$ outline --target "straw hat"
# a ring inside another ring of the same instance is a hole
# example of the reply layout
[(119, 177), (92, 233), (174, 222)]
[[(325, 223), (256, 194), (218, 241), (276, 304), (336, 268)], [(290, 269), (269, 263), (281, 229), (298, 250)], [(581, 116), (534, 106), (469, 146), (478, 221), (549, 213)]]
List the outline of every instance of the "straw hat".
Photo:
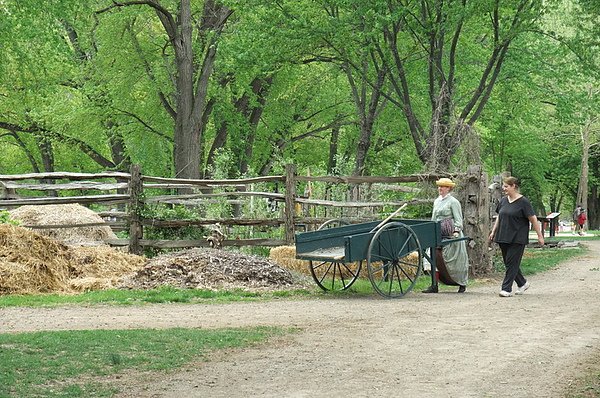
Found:
[(454, 187), (456, 184), (449, 178), (441, 178), (435, 182), (437, 186), (450, 187)]

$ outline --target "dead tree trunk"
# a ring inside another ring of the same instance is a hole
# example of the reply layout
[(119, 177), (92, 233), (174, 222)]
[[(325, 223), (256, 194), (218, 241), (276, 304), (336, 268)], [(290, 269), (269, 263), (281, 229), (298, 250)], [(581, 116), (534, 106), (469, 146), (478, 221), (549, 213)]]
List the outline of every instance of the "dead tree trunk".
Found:
[(480, 275), (488, 273), (492, 271), (492, 251), (489, 250), (489, 245), (488, 238), (491, 230), (490, 203), (490, 193), (488, 189), (488, 177), (480, 165), (469, 166), (465, 180), (460, 182), (461, 190), (459, 194), (463, 209), (464, 221), (464, 234), (472, 239), (468, 242), (468, 252), (472, 275)]

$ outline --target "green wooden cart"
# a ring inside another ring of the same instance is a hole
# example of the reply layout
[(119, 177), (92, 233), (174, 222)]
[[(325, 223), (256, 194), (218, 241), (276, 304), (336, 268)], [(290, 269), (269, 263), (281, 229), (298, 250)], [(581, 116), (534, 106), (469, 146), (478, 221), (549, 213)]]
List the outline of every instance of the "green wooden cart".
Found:
[(438, 284), (434, 276), (436, 268), (436, 255), (431, 255), (437, 248), (452, 242), (469, 238), (442, 239), (440, 223), (428, 220), (412, 219), (390, 219), (383, 223), (377, 221), (357, 224), (349, 224), (342, 220), (330, 220), (322, 225), (318, 230), (295, 234), (296, 258), (309, 261), (310, 270), (314, 280), (320, 288), (326, 291), (346, 290), (359, 278), (363, 262), (366, 262), (367, 275), (375, 291), (385, 298), (400, 298), (412, 290), (423, 271), (423, 259), (427, 259), (431, 265), (432, 285)]

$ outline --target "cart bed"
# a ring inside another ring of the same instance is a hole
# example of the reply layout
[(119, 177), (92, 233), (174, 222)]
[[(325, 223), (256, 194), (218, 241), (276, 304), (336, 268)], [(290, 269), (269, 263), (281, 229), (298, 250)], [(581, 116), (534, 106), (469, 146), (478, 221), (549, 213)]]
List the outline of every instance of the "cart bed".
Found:
[[(375, 233), (371, 231), (381, 222), (376, 221), (357, 224), (346, 225), (332, 228), (306, 232), (296, 234), (296, 258), (305, 260), (320, 261), (333, 261), (352, 262), (366, 259), (369, 243)], [(411, 219), (393, 219), (389, 222), (398, 221), (410, 226), (418, 236), (423, 248), (437, 246), (441, 240), (438, 223), (427, 220)]]
[(319, 249), (311, 252), (301, 253), (299, 258), (321, 261), (333, 260), (338, 261), (343, 260), (345, 256), (345, 251), (343, 245), (338, 247), (334, 247)]

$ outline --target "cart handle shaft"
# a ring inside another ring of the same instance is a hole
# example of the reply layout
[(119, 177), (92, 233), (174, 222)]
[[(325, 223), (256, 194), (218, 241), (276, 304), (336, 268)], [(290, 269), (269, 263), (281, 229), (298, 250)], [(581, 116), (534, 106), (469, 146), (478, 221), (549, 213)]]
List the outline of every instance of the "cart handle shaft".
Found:
[(401, 211), (409, 204), (407, 203), (405, 203), (399, 208), (371, 230), (370, 233), (372, 233), (374, 232), (386, 223), (392, 218), (398, 214)]

